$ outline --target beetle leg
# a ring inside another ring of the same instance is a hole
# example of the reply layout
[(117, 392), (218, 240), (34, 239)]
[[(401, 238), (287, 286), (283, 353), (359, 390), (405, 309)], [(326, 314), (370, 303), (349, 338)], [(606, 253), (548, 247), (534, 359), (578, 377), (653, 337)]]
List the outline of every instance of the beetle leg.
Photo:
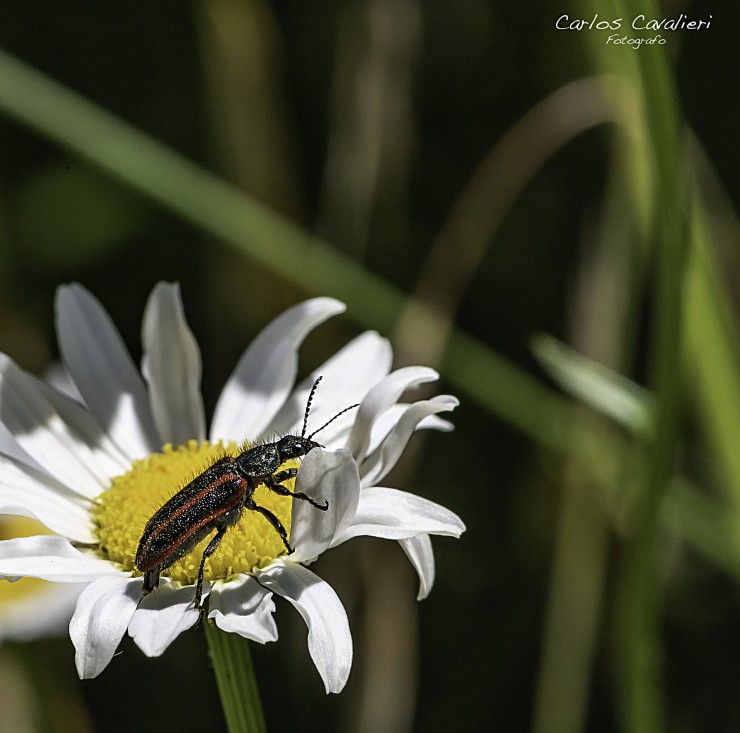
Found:
[(280, 536), (289, 554), (293, 554), (294, 550), (290, 544), (287, 537), (287, 533), (283, 525), (276, 515), (268, 509), (257, 504), (250, 498), (245, 503), (245, 508), (256, 511), (262, 514), (270, 523)]
[(284, 486), (280, 482), (293, 478), (297, 475), (297, 469), (288, 469), (267, 477), (264, 482), (269, 489), (278, 494), (284, 496), (289, 496), (307, 501), (316, 508), (325, 512), (328, 508), (328, 501), (324, 500), (324, 504), (320, 504), (304, 493), (300, 492), (292, 492)]
[(144, 594), (147, 594), (159, 586), (159, 578), (160, 574), (159, 570), (148, 570), (144, 575), (143, 583), (142, 588)]
[(273, 474), (267, 479), (266, 483), (270, 481), (277, 483), (281, 483), (286, 480), (297, 477), (298, 472), (298, 468), (291, 468), (280, 471)]
[(213, 537), (205, 549), (202, 556), (199, 568), (194, 603), (200, 614), (199, 621), (199, 625), (202, 620), (204, 612), (204, 608), (201, 601), (204, 571), (204, 566), (206, 559), (214, 553), (221, 541), (226, 531), (227, 526), (218, 527), (216, 535)]

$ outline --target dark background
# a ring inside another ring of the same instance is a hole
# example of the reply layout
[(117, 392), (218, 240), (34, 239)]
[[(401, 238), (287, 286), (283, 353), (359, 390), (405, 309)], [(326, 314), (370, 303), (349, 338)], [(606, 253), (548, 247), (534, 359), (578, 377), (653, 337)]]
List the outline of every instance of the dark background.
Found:
[[(46, 2), (0, 3), (0, 46), (263, 201), (409, 293), (430, 248), (461, 192), (493, 145), (536, 103), (563, 84), (594, 72), (584, 33), (555, 31), (555, 18), (564, 13), (580, 17), (569, 3), (519, 4), (473, 0), (413, 2)], [(180, 281), (187, 318), (203, 351), (205, 404), (210, 409), (242, 349), (273, 315), (314, 292), (297, 288), (51, 143), (0, 115), (0, 348), (29, 370), (40, 373), (56, 356), (52, 304), (57, 285), (75, 279), (90, 289), (108, 309), (137, 360), (140, 355), (139, 329), (145, 300), (157, 280)], [(418, 606), (418, 698), (411, 702), (414, 731), (528, 730), (532, 723), (555, 522), (560, 498), (559, 461), (474, 401), (462, 396), (454, 434), (417, 436), (413, 459), (387, 482), (437, 500), (460, 514), (469, 528), (461, 540), (434, 540), (439, 573), (431, 596)], [(568, 341), (570, 308), (590, 225), (600, 208), (609, 175), (609, 132), (597, 127), (569, 142), (543, 165), (512, 204), (452, 313), (457, 326), (544, 381), (528, 346), (532, 334), (545, 331)], [(69, 638), (0, 649), (52, 685), (81, 726), (103, 731), (219, 729), (224, 723), (201, 632), (182, 635), (160, 659), (146, 659), (128, 639), (98, 680), (77, 682)], [(253, 650), (269, 730), (356, 730), (364, 681), (362, 659), (373, 654), (362, 599), (384, 584), (384, 558), (402, 575), (401, 615), (416, 594), (415, 578), (399, 569), (400, 551), (368, 540), (323, 559), (317, 570), (335, 586), (348, 607), (357, 645), (355, 667), (344, 694), (328, 697), (307, 655), (303, 622), (286, 603), (278, 603), (279, 642)], [(740, 606), (732, 580), (689, 552), (682, 580), (671, 587), (665, 626), (668, 707), (679, 730), (732, 730), (739, 724)], [(665, 14), (714, 15), (710, 31), (671, 34), (669, 44), (683, 111), (732, 201), (739, 187), (737, 4), (671, 3)], [(598, 642), (588, 701), (587, 730), (617, 730), (608, 622)], [(353, 321), (350, 313), (310, 337), (301, 355), (305, 374), (361, 329)], [(380, 119), (396, 121), (391, 131), (380, 124), (379, 158), (365, 157), (377, 131), (363, 110), (377, 72), (386, 88), (401, 89), (381, 109)], [(353, 200), (349, 192), (368, 159), (379, 166), (370, 196)], [(216, 22), (235, 34), (234, 48), (245, 51), (224, 62)], [(400, 621), (392, 604), (381, 620), (390, 630)], [(363, 568), (362, 584), (345, 575), (344, 566)], [(633, 325), (638, 343), (645, 333), (640, 316)], [(45, 729), (66, 729), (62, 714)], [(605, 597), (607, 621), (612, 588), (607, 579)], [(340, 152), (347, 129), (357, 136)], [(381, 54), (385, 65), (378, 73), (373, 54)], [(443, 374), (439, 392), (452, 391)]]

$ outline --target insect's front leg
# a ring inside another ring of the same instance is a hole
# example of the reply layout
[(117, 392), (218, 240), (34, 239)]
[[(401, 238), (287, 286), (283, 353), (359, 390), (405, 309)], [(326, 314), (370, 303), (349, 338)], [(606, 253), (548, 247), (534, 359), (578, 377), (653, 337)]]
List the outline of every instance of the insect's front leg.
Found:
[(267, 477), (264, 482), (269, 489), (279, 495), (292, 497), (308, 501), (314, 507), (322, 511), (326, 511), (329, 505), (326, 499), (321, 505), (304, 493), (300, 492), (293, 492), (282, 485), (282, 482), (296, 477), (298, 472), (297, 468), (291, 468), (279, 472)]
[(287, 533), (282, 523), (276, 515), (268, 509), (255, 503), (253, 499), (250, 497), (245, 501), (244, 508), (256, 511), (262, 514), (270, 523), (280, 536), (289, 554), (293, 554), (294, 548), (289, 544)]

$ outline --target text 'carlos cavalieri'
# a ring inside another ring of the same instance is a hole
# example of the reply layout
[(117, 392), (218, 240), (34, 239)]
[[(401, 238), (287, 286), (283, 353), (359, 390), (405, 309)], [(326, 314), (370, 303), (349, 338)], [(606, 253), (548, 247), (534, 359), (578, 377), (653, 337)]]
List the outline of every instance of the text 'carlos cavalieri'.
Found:
[[(630, 21), (621, 18), (600, 19), (598, 14), (594, 15), (592, 19), (584, 19), (572, 18), (566, 14), (561, 15), (555, 22), (556, 29), (576, 31), (589, 30), (609, 30), (614, 31), (631, 29), (637, 31), (684, 31), (705, 30), (711, 27), (712, 15), (702, 19), (691, 19), (685, 14), (681, 13), (678, 17), (670, 18), (649, 18), (644, 15), (637, 15)], [(618, 45), (624, 44), (636, 47), (643, 45), (662, 44), (666, 43), (666, 39), (659, 34), (649, 37), (631, 37), (615, 34), (608, 36), (606, 43)]]

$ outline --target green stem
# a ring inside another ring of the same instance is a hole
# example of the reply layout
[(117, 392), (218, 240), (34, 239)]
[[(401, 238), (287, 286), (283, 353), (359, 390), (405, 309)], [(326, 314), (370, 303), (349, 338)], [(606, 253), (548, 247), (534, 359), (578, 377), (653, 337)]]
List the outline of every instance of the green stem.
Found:
[[(682, 296), (686, 272), (688, 235), (680, 138), (680, 112), (668, 63), (662, 47), (650, 47), (645, 54), (637, 54), (637, 76), (634, 81), (641, 86), (644, 123), (652, 152), (655, 195), (652, 221), (656, 286), (654, 296), (655, 316), (652, 326), (652, 348), (650, 356), (650, 385), (655, 396), (654, 439), (648, 447), (648, 462), (646, 480), (633, 508), (633, 527), (624, 558), (621, 593), (622, 608), (623, 710), (624, 729), (638, 733), (654, 733), (665, 728), (661, 656), (660, 623), (663, 602), (659, 566), (661, 507), (675, 469), (681, 396), (680, 342), (682, 323)], [(652, 17), (656, 10), (648, 0), (625, 0), (626, 17), (635, 17), (640, 11)]]
[[(661, 634), (663, 591), (660, 568), (661, 536), (661, 514), (675, 468), (683, 374), (680, 365), (683, 318), (682, 297), (686, 280), (688, 241), (686, 182), (681, 145), (682, 119), (671, 70), (663, 46), (644, 46), (635, 54), (621, 54), (596, 34), (591, 34), (595, 61), (602, 70), (615, 72), (634, 93), (637, 103), (628, 119), (635, 124), (623, 155), (630, 163), (634, 219), (645, 224), (645, 236), (644, 267), (652, 266), (654, 318), (651, 325), (649, 386), (654, 396), (653, 435), (648, 444), (644, 476), (631, 509), (629, 533), (622, 558), (618, 594), (618, 661), (623, 729), (636, 733), (658, 733), (665, 728)], [(640, 13), (649, 18), (660, 16), (653, 0), (587, 0), (588, 11), (607, 17), (636, 18)], [(704, 352), (702, 359), (712, 358)]]
[(221, 699), (225, 719), (230, 733), (267, 733), (258, 689), (251, 658), (248, 641), (237, 634), (228, 633), (220, 630), (214, 624), (205, 623), (205, 633)]

